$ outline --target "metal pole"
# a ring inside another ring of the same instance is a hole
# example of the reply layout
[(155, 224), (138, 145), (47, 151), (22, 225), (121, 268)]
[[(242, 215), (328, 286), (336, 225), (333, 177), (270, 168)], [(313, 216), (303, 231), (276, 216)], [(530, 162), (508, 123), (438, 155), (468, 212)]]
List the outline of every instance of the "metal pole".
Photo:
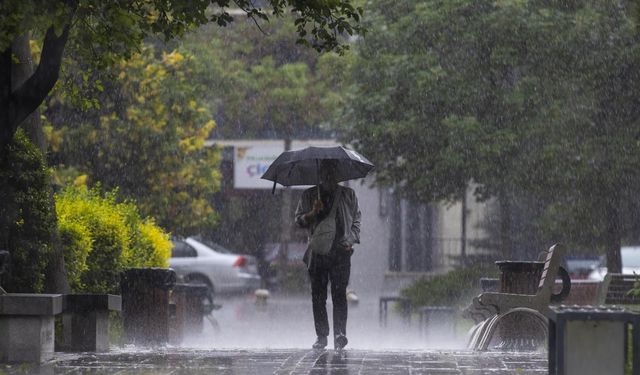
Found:
[(461, 228), (461, 262), (463, 267), (467, 266), (466, 246), (467, 232), (467, 193), (466, 188), (462, 196)]

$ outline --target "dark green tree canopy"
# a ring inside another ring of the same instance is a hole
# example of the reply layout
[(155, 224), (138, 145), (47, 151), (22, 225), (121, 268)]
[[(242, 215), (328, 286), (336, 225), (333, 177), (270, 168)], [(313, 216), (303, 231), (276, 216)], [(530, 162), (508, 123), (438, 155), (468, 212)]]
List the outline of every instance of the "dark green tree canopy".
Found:
[[(380, 182), (395, 185), (406, 194), (425, 201), (456, 199), (468, 184), (474, 183), (478, 199), (497, 198), (505, 233), (509, 231), (510, 210), (518, 196), (527, 196), (539, 205), (543, 216), (529, 219), (542, 227), (550, 240), (567, 242), (572, 248), (606, 252), (611, 270), (620, 270), (619, 250), (621, 243), (638, 240), (638, 199), (635, 191), (640, 181), (639, 105), (640, 55), (640, 40), (632, 7), (627, 1), (526, 2), (514, 1), (379, 1), (370, 8), (364, 24), (371, 31), (358, 47), (360, 58), (354, 65), (355, 90), (349, 117), (348, 137), (378, 166)], [(510, 247), (505, 236), (503, 246), (507, 255)]]

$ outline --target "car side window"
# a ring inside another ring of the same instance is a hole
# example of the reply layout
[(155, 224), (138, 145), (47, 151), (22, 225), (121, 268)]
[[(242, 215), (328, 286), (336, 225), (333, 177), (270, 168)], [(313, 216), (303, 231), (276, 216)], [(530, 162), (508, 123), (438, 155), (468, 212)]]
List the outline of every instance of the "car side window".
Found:
[(173, 242), (172, 257), (175, 258), (196, 257), (197, 253), (195, 249), (185, 242), (178, 240), (174, 240)]

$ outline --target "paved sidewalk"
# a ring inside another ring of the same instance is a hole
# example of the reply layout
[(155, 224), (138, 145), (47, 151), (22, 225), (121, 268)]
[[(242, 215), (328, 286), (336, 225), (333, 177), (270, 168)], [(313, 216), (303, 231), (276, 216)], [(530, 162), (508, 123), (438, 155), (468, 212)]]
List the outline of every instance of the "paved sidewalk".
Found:
[[(39, 375), (68, 374), (120, 375), (137, 374), (152, 375), (223, 374), (249, 375), (276, 374), (324, 374), (355, 375), (361, 374), (502, 375), (536, 375), (547, 374), (547, 353), (524, 353), (472, 352), (464, 349), (466, 328), (462, 327), (453, 335), (424, 336), (415, 321), (408, 325), (404, 323), (395, 310), (391, 309), (387, 327), (381, 327), (378, 321), (378, 302), (376, 298), (362, 298), (359, 305), (350, 307), (348, 329), (349, 343), (345, 351), (338, 353), (332, 349), (320, 351), (307, 350), (315, 339), (310, 301), (307, 295), (298, 297), (273, 297), (266, 307), (259, 308), (251, 297), (222, 300), (223, 308), (214, 313), (219, 326), (216, 330), (208, 321), (202, 334), (187, 338), (181, 347), (165, 347), (152, 350), (133, 347), (115, 348), (109, 353), (84, 353), (74, 354), (56, 353), (53, 360), (40, 367), (25, 365), (8, 366), (0, 364), (0, 375), (27, 374)], [(330, 300), (327, 307), (331, 311)]]
[(41, 367), (17, 366), (0, 365), (0, 374), (102, 374), (106, 375), (151, 374), (166, 375), (191, 374), (280, 374), (338, 374), (343, 375), (366, 374), (485, 375), (535, 375), (547, 374), (547, 363), (546, 356), (540, 353), (535, 354), (501, 353), (476, 353), (465, 351), (382, 351), (346, 350), (340, 353), (333, 350), (204, 350), (163, 348), (163, 349), (112, 352), (103, 354), (88, 353), (82, 354), (61, 354), (55, 359)]

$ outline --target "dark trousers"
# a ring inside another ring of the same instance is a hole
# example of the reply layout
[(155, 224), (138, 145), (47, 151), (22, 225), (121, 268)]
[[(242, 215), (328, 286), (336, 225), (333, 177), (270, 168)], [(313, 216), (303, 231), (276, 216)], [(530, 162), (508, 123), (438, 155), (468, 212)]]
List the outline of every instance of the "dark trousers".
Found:
[(326, 306), (328, 282), (331, 282), (331, 293), (333, 305), (333, 330), (334, 336), (339, 334), (346, 335), (346, 328), (348, 309), (346, 295), (346, 289), (349, 283), (351, 260), (351, 252), (347, 252), (343, 250), (341, 253), (324, 256), (314, 255), (309, 272), (311, 283), (313, 312), (316, 334), (325, 337), (329, 336), (329, 326)]

